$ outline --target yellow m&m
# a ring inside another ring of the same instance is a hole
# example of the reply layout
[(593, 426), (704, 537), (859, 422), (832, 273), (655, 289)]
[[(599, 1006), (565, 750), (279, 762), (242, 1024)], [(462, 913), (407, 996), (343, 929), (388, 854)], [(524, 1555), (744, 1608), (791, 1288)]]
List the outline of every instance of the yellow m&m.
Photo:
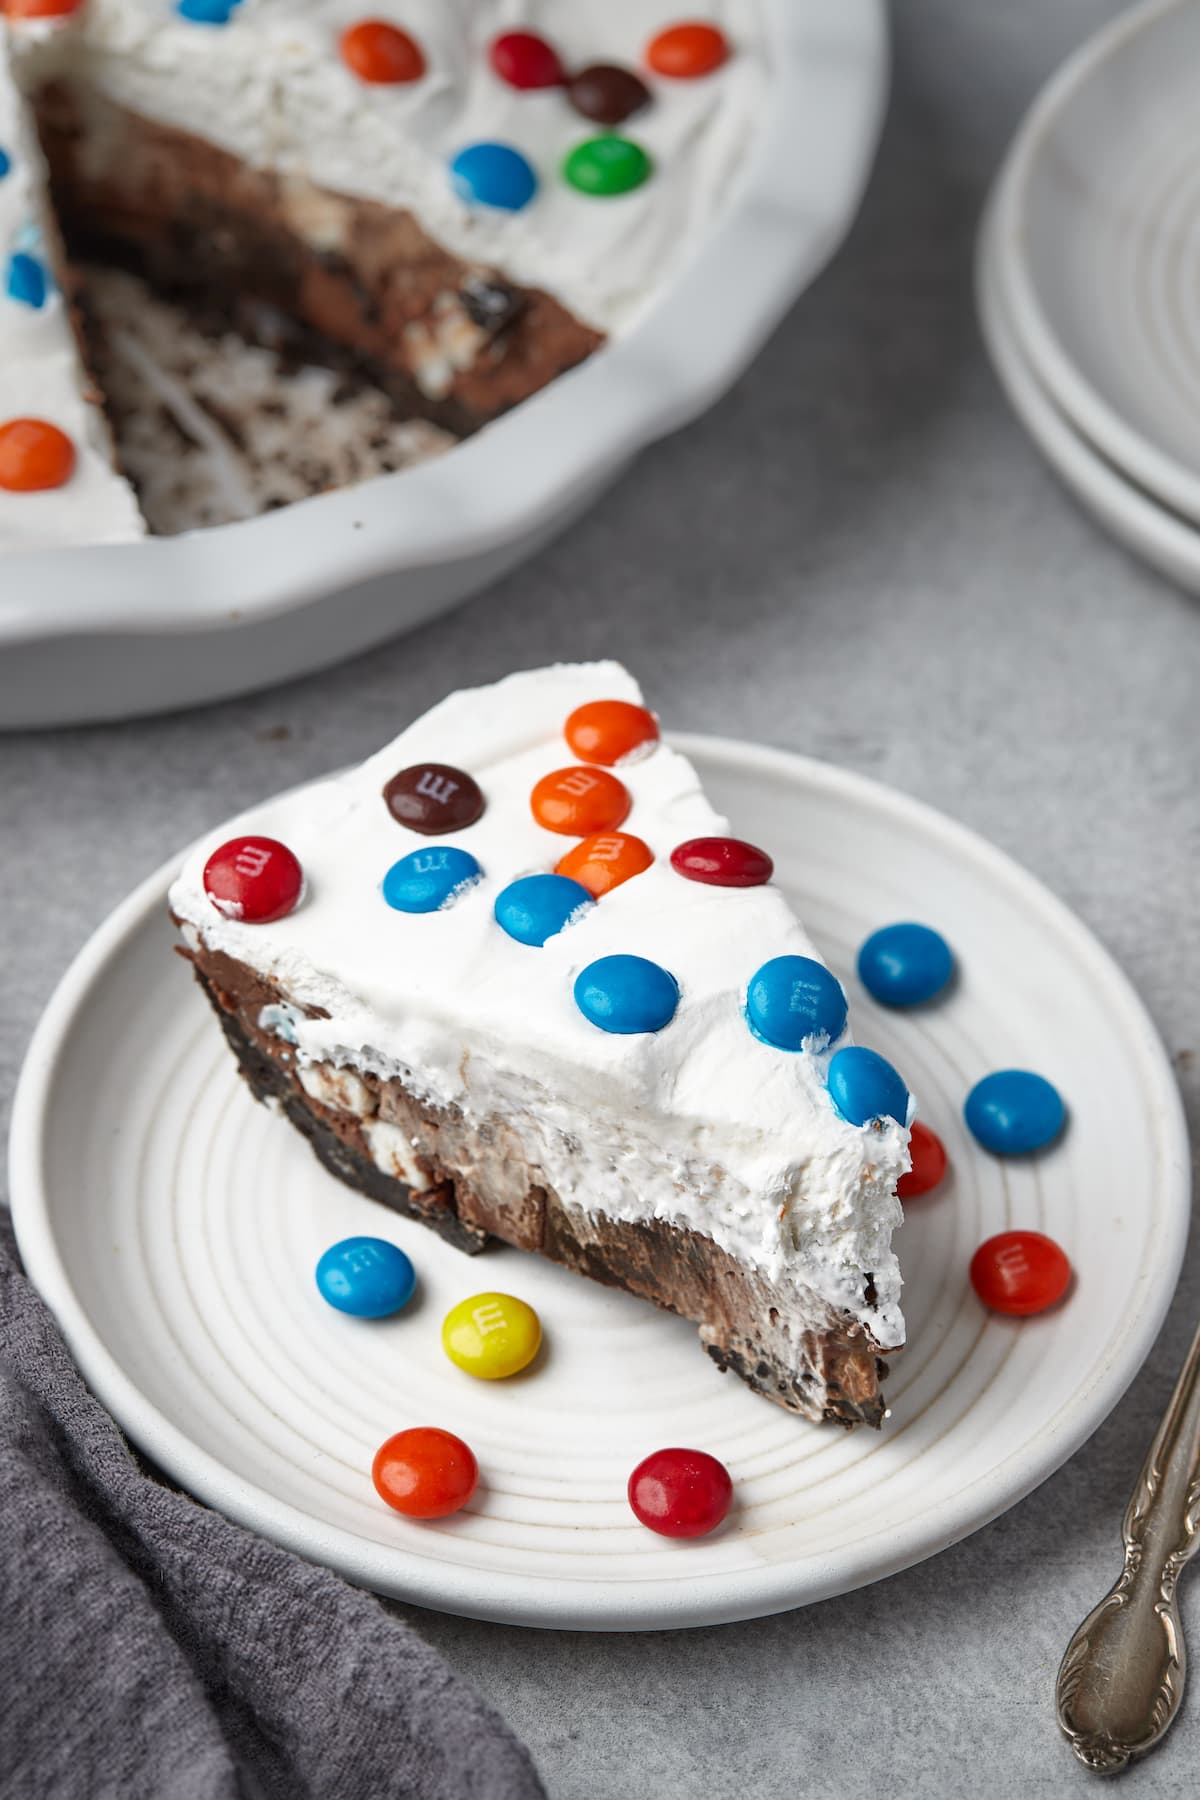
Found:
[(541, 1341), (541, 1328), (537, 1313), (522, 1300), (503, 1293), (485, 1292), (461, 1301), (448, 1312), (442, 1326), (442, 1344), (449, 1359), (465, 1372), (482, 1379), (495, 1380), (511, 1376), (526, 1367), (536, 1355)]

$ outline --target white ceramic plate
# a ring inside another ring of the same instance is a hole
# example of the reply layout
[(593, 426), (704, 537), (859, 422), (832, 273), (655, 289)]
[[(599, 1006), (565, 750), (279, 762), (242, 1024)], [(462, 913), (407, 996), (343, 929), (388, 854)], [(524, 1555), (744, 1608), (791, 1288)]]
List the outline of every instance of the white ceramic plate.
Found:
[(1200, 530), (1134, 485), (1078, 432), (1039, 383), (1005, 306), (1000, 264), (1006, 248), (996, 230), (994, 211), (989, 207), (980, 234), (976, 274), (977, 300), (982, 330), (998, 377), (1017, 415), (1057, 473), (1087, 509), (1107, 530), (1137, 556), (1189, 591), (1200, 592)]
[(1157, 498), (1200, 525), (1200, 66), (1200, 7), (1195, 0), (1151, 0), (1110, 24), (1071, 58), (1034, 104), (1008, 153), (996, 192), (996, 228), (1001, 247), (998, 271), (1010, 317), (1037, 377), (1059, 406), (1104, 456)]
[[(522, 1624), (620, 1630), (720, 1622), (793, 1607), (887, 1575), (954, 1542), (1024, 1496), (1082, 1444), (1121, 1395), (1153, 1342), (1177, 1280), (1188, 1214), (1186, 1137), (1169, 1063), (1140, 1002), (1101, 947), (1061, 904), (999, 852), (937, 814), (863, 779), (782, 753), (704, 739), (683, 739), (719, 808), (775, 855), (779, 876), (848, 985), (857, 1035), (895, 1059), (948, 1144), (955, 1172), (939, 1193), (912, 1204), (900, 1240), (911, 1341), (889, 1378), (892, 1416), (880, 1434), (810, 1426), (714, 1371), (689, 1325), (506, 1247), (470, 1261), (425, 1230), (351, 1194), (323, 1172), (295, 1131), (249, 1098), (206, 1005), (171, 950), (163, 897), (174, 863), (134, 892), (83, 951), (49, 1007), (29, 1053), (13, 1119), (12, 1190), (18, 1236), (30, 1273), (55, 1310), (89, 1382), (138, 1443), (173, 1477), (224, 1512), (361, 1583), (436, 1608)], [(368, 1475), (374, 1448), (394, 1430), (423, 1421), (459, 1431), (476, 1449), (484, 1481), (468, 1512), (431, 1526), (405, 1521), (377, 1500)], [(673, 1442), (709, 1449), (730, 1465), (739, 1503), (720, 1533), (692, 1544), (663, 1540), (636, 1525), (623, 1497), (628, 1472), (649, 1450)], [(1066, 1138), (1045, 1157), (1002, 1162), (970, 1147), (959, 1111), (968, 1086), (989, 1068), (1031, 1064), (1058, 1082), (1072, 1109)], [(945, 1002), (903, 1017), (875, 1008), (851, 976), (856, 946), (874, 925), (914, 915), (944, 928), (960, 954), (962, 976)], [(480, 1384), (452, 1367), (439, 1348), (439, 1320), (451, 1302), (489, 1286), (522, 1294), (540, 1310), (549, 1346), (543, 1362), (509, 1384)], [(1024, 1322), (986, 1315), (969, 1289), (966, 1264), (980, 1239), (1014, 1224), (1048, 1230), (1073, 1256), (1078, 1285), (1057, 1311)], [(393, 1237), (420, 1269), (420, 1301), (394, 1320), (370, 1325), (331, 1312), (314, 1291), (313, 1266), (327, 1244), (359, 1230)]]
[(772, 68), (767, 103), (736, 192), (688, 265), (629, 332), (444, 458), (241, 523), (141, 544), (27, 553), (0, 559), (0, 727), (61, 724), (150, 712), (217, 698), (297, 676), (359, 651), (444, 610), (522, 561), (589, 504), (644, 446), (700, 414), (738, 377), (783, 315), (834, 253), (858, 207), (882, 117), (888, 80), (884, 0), (760, 0)]

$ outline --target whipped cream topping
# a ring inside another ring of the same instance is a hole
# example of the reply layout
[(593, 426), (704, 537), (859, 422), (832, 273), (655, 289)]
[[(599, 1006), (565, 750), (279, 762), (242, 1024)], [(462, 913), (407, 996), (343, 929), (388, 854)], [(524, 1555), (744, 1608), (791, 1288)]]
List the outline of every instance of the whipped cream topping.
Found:
[(0, 548), (31, 549), (60, 544), (123, 541), (141, 536), (144, 529), (133, 492), (113, 466), (111, 441), (100, 408), (86, 397), (88, 389), (63, 297), (53, 285), (40, 307), (9, 294), (7, 274), (13, 254), (30, 255), (50, 277), (47, 236), (54, 229), (44, 210), (45, 170), (32, 121), (12, 75), (6, 41), (0, 30), (0, 144), (9, 166), (0, 179), (0, 421), (21, 417), (44, 418), (66, 432), (77, 450), (75, 471), (66, 487), (35, 493), (0, 492)]
[[(685, 838), (728, 833), (687, 759), (666, 745), (618, 770), (634, 801), (623, 829), (644, 838), (656, 860), (536, 950), (507, 937), (492, 915), (498, 891), (520, 875), (552, 868), (575, 840), (544, 830), (530, 814), (529, 794), (538, 778), (575, 761), (561, 732), (569, 712), (589, 699), (642, 699), (634, 679), (613, 662), (518, 673), (492, 687), (453, 694), (353, 771), (255, 808), (192, 852), (170, 894), (187, 933), (269, 975), (297, 1007), (320, 1008), (328, 1017), (280, 1016), (280, 1034), (296, 1045), (298, 1061), (399, 1077), (422, 1098), (481, 1122), (500, 1114), (565, 1203), (590, 1216), (664, 1220), (704, 1234), (787, 1290), (808, 1290), (863, 1321), (884, 1348), (903, 1342), (899, 1270), (889, 1242), (902, 1217), (894, 1186), (909, 1164), (905, 1126), (852, 1127), (835, 1111), (824, 1082), (831, 1051), (784, 1052), (754, 1038), (743, 1015), (747, 982), (762, 962), (782, 954), (817, 955), (779, 888), (723, 889), (688, 881), (670, 869), (669, 852)], [(487, 806), (478, 823), (436, 842), (459, 845), (477, 857), (484, 879), (439, 913), (409, 916), (386, 906), (379, 885), (394, 860), (431, 842), (395, 822), (381, 798), (383, 786), (399, 769), (426, 760), (469, 770), (484, 790)], [(307, 880), (306, 898), (292, 915), (269, 926), (221, 918), (203, 891), (203, 866), (216, 845), (243, 831), (278, 837), (299, 857)], [(578, 1012), (572, 992), (575, 975), (596, 958), (622, 951), (650, 958), (673, 973), (682, 991), (676, 1016), (661, 1032), (622, 1037), (597, 1029)], [(874, 1276), (875, 1304), (864, 1300), (866, 1272)]]

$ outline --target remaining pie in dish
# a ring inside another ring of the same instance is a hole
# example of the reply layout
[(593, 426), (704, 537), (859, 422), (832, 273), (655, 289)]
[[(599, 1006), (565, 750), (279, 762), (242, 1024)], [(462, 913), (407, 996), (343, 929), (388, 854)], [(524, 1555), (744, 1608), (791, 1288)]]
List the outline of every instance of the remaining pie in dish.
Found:
[(132, 494), (113, 464), (101, 403), (85, 372), (98, 364), (81, 264), (117, 262), (213, 322), (368, 380), (404, 409), (458, 434), (474, 430), (569, 369), (630, 323), (703, 238), (742, 167), (767, 78), (758, 0), (699, 0), (699, 22), (670, 30), (678, 0), (526, 0), (520, 10), (496, 0), (381, 0), (361, 14), (343, 0), (4, 0), (0, 35), (0, 427), (29, 417), (62, 432), (74, 454), (69, 478), (11, 489), (0, 440), (0, 546), (126, 540), (144, 529)]
[(881, 1422), (880, 1357), (904, 1342), (892, 1232), (902, 1217), (895, 1186), (908, 1167), (909, 1096), (894, 1069), (849, 1039), (845, 999), (772, 879), (770, 855), (729, 836), (686, 757), (664, 744), (631, 676), (611, 662), (546, 668), (448, 697), (357, 769), (258, 808), (190, 854), (170, 896), (187, 952), (256, 1096), (279, 1104), (334, 1174), (475, 1252), (493, 1235), (696, 1320), (710, 1357), (785, 1408), (850, 1424)]

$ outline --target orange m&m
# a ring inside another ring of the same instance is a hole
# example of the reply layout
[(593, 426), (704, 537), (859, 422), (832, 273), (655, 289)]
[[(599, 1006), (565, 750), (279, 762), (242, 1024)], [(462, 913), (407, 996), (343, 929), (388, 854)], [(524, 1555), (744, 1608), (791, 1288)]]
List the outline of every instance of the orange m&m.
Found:
[(347, 67), (362, 81), (374, 85), (397, 85), (421, 79), (427, 66), (422, 51), (409, 34), (385, 21), (369, 19), (350, 26), (341, 34), (340, 53)]
[(623, 823), (631, 807), (630, 793), (619, 779), (602, 768), (577, 766), (558, 770), (541, 778), (532, 789), (531, 808), (535, 819), (547, 830), (578, 837), (615, 829)]
[(69, 480), (75, 465), (75, 449), (69, 437), (53, 424), (37, 418), (15, 418), (0, 424), (0, 490), (15, 492), (33, 492), (61, 487)]
[(33, 18), (66, 16), (78, 10), (84, 0), (0, 0), (0, 14), (13, 18)]
[(570, 714), (564, 726), (564, 733), (572, 751), (585, 761), (611, 766), (636, 755), (649, 753), (658, 742), (659, 732), (656, 719), (645, 707), (621, 700), (602, 700), (583, 704)]
[(650, 866), (654, 859), (649, 846), (635, 835), (618, 832), (602, 832), (590, 836), (574, 847), (557, 863), (555, 872), (578, 882), (597, 899)]
[(678, 79), (695, 79), (711, 73), (729, 58), (730, 50), (728, 39), (720, 29), (710, 24), (696, 21), (684, 21), (664, 29), (649, 42), (645, 52), (647, 64), (657, 74)]

